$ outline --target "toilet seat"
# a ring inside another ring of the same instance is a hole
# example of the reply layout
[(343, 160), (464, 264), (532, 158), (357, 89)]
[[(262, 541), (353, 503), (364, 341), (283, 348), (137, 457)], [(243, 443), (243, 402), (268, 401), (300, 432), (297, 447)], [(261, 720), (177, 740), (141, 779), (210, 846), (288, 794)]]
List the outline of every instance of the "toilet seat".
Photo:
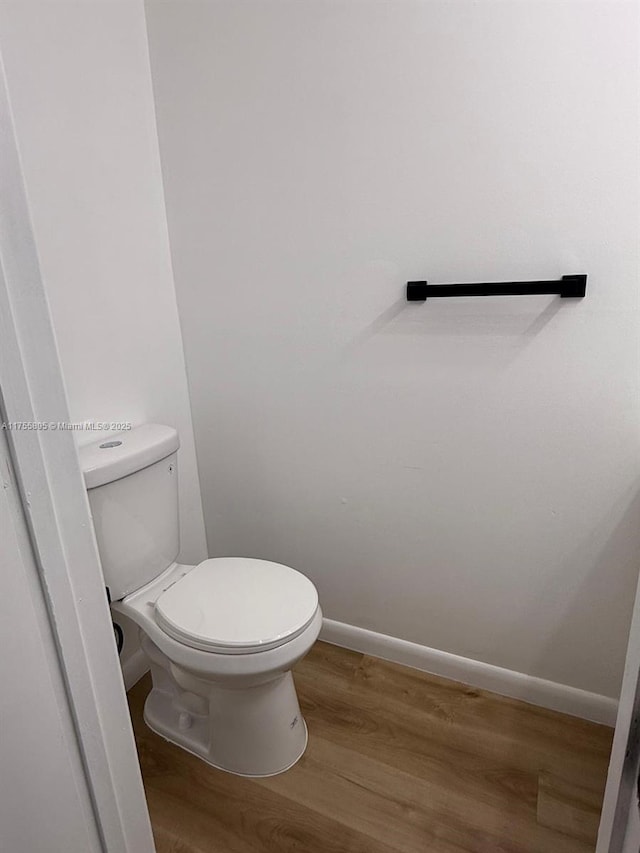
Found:
[(247, 558), (228, 557), (205, 560), (163, 591), (155, 603), (155, 619), (160, 628), (171, 637), (189, 647), (220, 654), (246, 654), (275, 648), (295, 638), (310, 625), (318, 609), (318, 594), (310, 580), (292, 568), (273, 562)]

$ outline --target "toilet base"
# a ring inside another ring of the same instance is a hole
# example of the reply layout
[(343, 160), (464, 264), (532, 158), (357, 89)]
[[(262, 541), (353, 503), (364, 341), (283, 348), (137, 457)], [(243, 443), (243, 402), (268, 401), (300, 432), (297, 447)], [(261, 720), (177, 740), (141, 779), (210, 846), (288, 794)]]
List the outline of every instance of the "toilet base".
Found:
[(144, 718), (147, 725), (160, 736), (200, 758), (214, 767), (240, 776), (259, 777), (275, 775), (288, 769), (300, 759), (307, 745), (307, 728), (299, 706), (291, 672), (286, 672), (263, 684), (231, 688), (202, 680), (185, 671), (181, 671), (155, 648), (151, 664), (153, 687), (145, 703)]

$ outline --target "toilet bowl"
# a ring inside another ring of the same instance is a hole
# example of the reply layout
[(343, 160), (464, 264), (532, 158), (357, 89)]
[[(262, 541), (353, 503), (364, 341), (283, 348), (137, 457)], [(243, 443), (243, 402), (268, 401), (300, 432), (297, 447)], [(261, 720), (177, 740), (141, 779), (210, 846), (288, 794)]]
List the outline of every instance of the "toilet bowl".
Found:
[[(306, 725), (299, 707), (290, 669), (309, 651), (320, 631), (322, 617), (314, 586), (298, 572), (275, 563), (238, 558), (209, 559), (195, 567), (175, 564), (143, 588), (113, 604), (113, 609), (133, 619), (141, 630), (141, 646), (150, 662), (153, 687), (145, 703), (144, 720), (153, 731), (220, 769), (247, 776), (273, 775), (289, 768), (303, 755), (307, 741)], [(268, 601), (258, 600), (268, 587)]]
[(106, 583), (114, 611), (126, 615), (139, 626), (142, 649), (150, 664), (153, 686), (145, 704), (144, 718), (150, 729), (217, 768), (245, 776), (269, 776), (289, 769), (301, 756), (306, 748), (307, 728), (298, 704), (291, 669), (312, 647), (320, 631), (322, 615), (316, 590), (310, 580), (294, 569), (271, 561), (236, 557), (217, 557), (192, 566), (177, 563), (178, 543), (177, 489), (177, 433), (168, 426), (144, 425), (105, 442), (86, 446), (79, 451)]

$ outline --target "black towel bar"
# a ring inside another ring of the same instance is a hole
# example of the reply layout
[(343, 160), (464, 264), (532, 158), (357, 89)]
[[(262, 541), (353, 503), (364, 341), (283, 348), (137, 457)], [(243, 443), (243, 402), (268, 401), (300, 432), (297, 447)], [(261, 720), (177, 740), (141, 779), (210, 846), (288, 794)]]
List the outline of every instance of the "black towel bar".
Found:
[(514, 282), (442, 284), (428, 285), (427, 281), (413, 281), (407, 282), (406, 299), (411, 302), (425, 302), (427, 298), (440, 297), (486, 296), (501, 295), (535, 295), (558, 294), (563, 298), (581, 298), (585, 296), (587, 277), (586, 273), (576, 275), (564, 275), (561, 280)]

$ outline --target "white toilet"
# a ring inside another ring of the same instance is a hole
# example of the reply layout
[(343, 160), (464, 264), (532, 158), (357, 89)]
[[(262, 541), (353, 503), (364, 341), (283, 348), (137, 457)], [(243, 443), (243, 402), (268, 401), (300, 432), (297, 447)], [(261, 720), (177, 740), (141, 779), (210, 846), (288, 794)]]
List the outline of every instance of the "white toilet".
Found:
[(113, 607), (139, 625), (142, 647), (150, 662), (153, 687), (145, 703), (144, 719), (152, 730), (216, 767), (242, 776), (274, 775), (291, 767), (303, 755), (307, 740), (306, 725), (300, 711), (290, 669), (309, 651), (320, 631), (322, 615), (315, 586), (298, 571), (274, 562), (236, 557), (209, 559), (195, 566), (176, 564), (179, 547), (177, 471), (178, 434), (172, 427), (145, 424), (108, 440), (81, 447), (80, 454), (103, 570)]

